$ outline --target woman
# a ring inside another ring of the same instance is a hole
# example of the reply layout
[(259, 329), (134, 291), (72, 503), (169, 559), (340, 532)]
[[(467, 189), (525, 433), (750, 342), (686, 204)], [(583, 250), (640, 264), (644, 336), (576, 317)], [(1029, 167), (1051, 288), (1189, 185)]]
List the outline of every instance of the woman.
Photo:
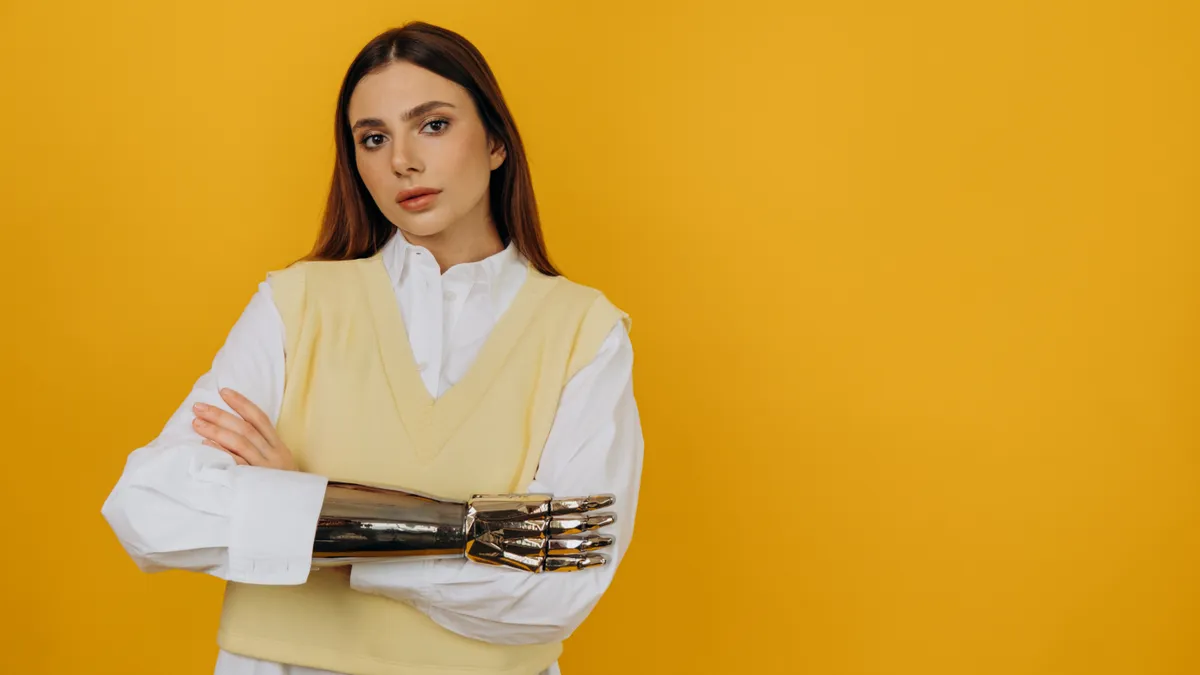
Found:
[[(642, 437), (632, 387), (628, 318), (598, 292), (560, 277), (543, 246), (529, 171), (519, 134), (487, 63), (469, 41), (450, 31), (416, 21), (377, 36), (356, 57), (343, 81), (336, 112), (336, 166), (319, 239), (309, 256), (263, 280), (206, 373), (153, 442), (133, 452), (102, 513), (142, 570), (184, 569), (204, 572), (228, 580), (219, 636), (218, 675), (276, 675), (428, 673), (519, 674), (556, 673), (561, 641), (581, 623), (607, 588), (632, 535), (642, 460)], [(313, 567), (314, 529), (324, 513), (331, 479), (399, 487), (459, 501), (480, 493), (612, 494), (616, 519), (606, 557), (580, 556), (572, 567), (608, 563), (570, 574), (536, 574), (454, 558), (398, 558), (328, 569)]]

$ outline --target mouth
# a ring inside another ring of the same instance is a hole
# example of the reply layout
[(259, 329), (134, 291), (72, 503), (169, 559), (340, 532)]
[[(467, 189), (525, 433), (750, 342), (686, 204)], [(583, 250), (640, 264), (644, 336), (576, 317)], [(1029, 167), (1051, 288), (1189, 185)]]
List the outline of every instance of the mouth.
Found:
[(417, 211), (422, 210), (432, 205), (440, 191), (429, 188), (414, 188), (398, 193), (396, 199), (398, 204), (403, 208), (409, 211)]
[(414, 199), (429, 194), (435, 194), (441, 191), (436, 189), (423, 187), (415, 187), (399, 191), (396, 195), (396, 201), (399, 203), (410, 199)]

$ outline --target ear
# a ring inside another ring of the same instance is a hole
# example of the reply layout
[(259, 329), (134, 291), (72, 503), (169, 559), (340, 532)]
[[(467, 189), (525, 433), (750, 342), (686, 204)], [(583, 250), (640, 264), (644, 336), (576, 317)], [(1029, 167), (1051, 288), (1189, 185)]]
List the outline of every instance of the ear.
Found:
[(495, 170), (501, 166), (505, 160), (507, 155), (505, 146), (498, 140), (494, 140), (491, 144), (492, 147), (489, 160), (491, 170)]

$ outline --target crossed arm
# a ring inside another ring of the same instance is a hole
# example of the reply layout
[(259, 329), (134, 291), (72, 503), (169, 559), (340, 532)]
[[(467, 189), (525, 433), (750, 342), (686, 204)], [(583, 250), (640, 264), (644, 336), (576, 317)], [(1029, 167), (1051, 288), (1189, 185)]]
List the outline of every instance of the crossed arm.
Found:
[[(210, 371), (202, 375), (155, 440), (130, 454), (123, 473), (101, 510), (131, 558), (144, 570), (187, 569), (246, 583), (303, 584), (312, 568), (313, 533), (328, 483), (323, 477), (292, 470), (281, 457), (246, 457), (203, 435), (193, 420), (205, 418), (193, 405), (199, 402), (226, 414), (236, 413), (237, 395), (221, 395), (222, 388), (238, 392), (273, 425), (278, 417), (283, 387), (283, 328), (264, 281), (215, 357)], [(530, 491), (562, 495), (614, 494), (616, 522), (609, 530), (615, 542), (606, 550), (609, 564), (577, 574), (530, 574), (513, 569), (472, 564), (465, 559), (398, 559), (352, 565), (351, 587), (412, 604), (445, 627), (472, 638), (501, 643), (543, 642), (566, 638), (583, 620), (607, 588), (632, 536), (643, 453), (640, 423), (632, 391), (632, 348), (619, 321), (595, 358), (566, 385)]]

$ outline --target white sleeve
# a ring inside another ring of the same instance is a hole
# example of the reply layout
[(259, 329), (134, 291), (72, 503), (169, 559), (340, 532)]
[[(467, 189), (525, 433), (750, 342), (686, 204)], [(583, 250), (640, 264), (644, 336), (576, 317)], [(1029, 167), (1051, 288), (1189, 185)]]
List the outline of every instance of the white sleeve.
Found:
[(351, 588), (410, 603), (442, 626), (461, 635), (494, 643), (517, 644), (549, 642), (567, 638), (583, 621), (609, 586), (632, 537), (643, 458), (643, 439), (633, 391), (632, 374), (633, 352), (624, 324), (618, 320), (594, 360), (579, 371), (564, 387), (558, 410), (545, 445), (537, 473), (528, 491), (567, 496), (614, 493), (616, 523), (603, 531), (615, 537), (607, 565), (575, 572), (533, 574), (509, 568), (483, 565), (462, 559), (394, 560), (354, 564), (351, 574)]
[(100, 510), (122, 545), (140, 569), (151, 573), (171, 568), (198, 571), (233, 581), (264, 584), (302, 584), (311, 570), (313, 539), (327, 481), (324, 477), (299, 472), (237, 465), (227, 453), (201, 444), (203, 438), (192, 429), (193, 403), (202, 402), (233, 412), (218, 393), (225, 386), (241, 392), (276, 422), (282, 400), (284, 369), (284, 330), (267, 281), (262, 281), (215, 357), (210, 370), (200, 377), (156, 438), (129, 454), (122, 474)]

